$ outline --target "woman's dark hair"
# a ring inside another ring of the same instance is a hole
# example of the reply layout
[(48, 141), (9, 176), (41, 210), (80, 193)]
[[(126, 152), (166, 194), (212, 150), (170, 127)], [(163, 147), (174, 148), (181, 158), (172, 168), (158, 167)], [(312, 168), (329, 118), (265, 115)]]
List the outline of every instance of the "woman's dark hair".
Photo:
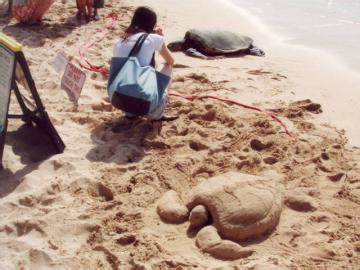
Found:
[(157, 16), (156, 14), (151, 8), (142, 6), (136, 9), (133, 16), (132, 20), (129, 26), (125, 31), (126, 34), (133, 34), (144, 31), (148, 33), (150, 33), (154, 31), (155, 26), (157, 22)]

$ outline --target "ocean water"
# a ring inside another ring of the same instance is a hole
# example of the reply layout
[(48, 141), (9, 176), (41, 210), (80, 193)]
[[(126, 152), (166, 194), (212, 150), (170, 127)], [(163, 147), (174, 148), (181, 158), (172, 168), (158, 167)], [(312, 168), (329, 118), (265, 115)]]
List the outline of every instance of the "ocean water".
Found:
[(281, 36), (284, 42), (303, 45), (314, 48), (323, 50), (338, 58), (340, 62), (353, 69), (360, 72), (360, 0), (230, 0), (234, 3), (257, 17), (273, 31)]

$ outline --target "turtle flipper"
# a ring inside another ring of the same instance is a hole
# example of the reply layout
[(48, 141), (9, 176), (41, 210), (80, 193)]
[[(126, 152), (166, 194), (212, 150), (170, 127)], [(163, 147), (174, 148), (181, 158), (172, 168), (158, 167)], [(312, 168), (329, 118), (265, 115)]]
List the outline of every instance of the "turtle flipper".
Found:
[(253, 254), (254, 250), (247, 248), (245, 248), (239, 244), (235, 242), (228, 240), (224, 240), (219, 236), (217, 231), (215, 227), (210, 225), (203, 228), (199, 231), (196, 237), (196, 244), (202, 251), (210, 254), (216, 258), (224, 260), (234, 260), (247, 257)]
[(186, 55), (198, 58), (204, 59), (208, 59), (210, 58), (193, 48), (190, 48), (186, 50), (185, 53)]

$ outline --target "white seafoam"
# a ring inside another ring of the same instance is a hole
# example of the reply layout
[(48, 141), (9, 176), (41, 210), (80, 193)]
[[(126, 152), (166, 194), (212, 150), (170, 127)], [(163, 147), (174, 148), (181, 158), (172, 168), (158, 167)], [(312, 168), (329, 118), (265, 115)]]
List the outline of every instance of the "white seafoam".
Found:
[(260, 17), (265, 24), (270, 25), (273, 30), (277, 33), (281, 33), (284, 37), (284, 42), (292, 44), (299, 44), (314, 48), (321, 49), (338, 58), (339, 62), (360, 72), (360, 56), (356, 53), (359, 48), (360, 32), (360, 2), (356, 0), (312, 0), (291, 1), (281, 0), (255, 0), (251, 1), (237, 0), (230, 0), (235, 4), (246, 9), (256, 16)]

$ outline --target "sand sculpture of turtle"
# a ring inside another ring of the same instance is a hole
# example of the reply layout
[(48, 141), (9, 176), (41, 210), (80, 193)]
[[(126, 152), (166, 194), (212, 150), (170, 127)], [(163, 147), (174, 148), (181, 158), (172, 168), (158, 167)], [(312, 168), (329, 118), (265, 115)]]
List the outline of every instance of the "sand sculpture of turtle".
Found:
[(172, 51), (185, 51), (189, 55), (202, 58), (207, 58), (207, 56), (212, 56), (234, 54), (249, 54), (259, 56), (265, 56), (265, 52), (253, 45), (253, 39), (247, 36), (239, 35), (229, 31), (211, 30), (207, 31), (192, 29), (187, 31), (184, 38), (182, 40), (169, 43), (168, 48)]
[(194, 188), (186, 201), (186, 204), (183, 204), (176, 192), (172, 190), (167, 192), (158, 202), (157, 211), (162, 220), (171, 223), (181, 223), (187, 220), (190, 221), (189, 229), (197, 231), (196, 240), (197, 246), (204, 252), (208, 253), (217, 258), (224, 259), (236, 259), (249, 256), (253, 253), (252, 249), (243, 247), (237, 242), (247, 239), (255, 238), (273, 230), (277, 225), (282, 209), (283, 189), (282, 177), (275, 173), (263, 177), (244, 174), (236, 172), (231, 172), (214, 177), (204, 181)]

